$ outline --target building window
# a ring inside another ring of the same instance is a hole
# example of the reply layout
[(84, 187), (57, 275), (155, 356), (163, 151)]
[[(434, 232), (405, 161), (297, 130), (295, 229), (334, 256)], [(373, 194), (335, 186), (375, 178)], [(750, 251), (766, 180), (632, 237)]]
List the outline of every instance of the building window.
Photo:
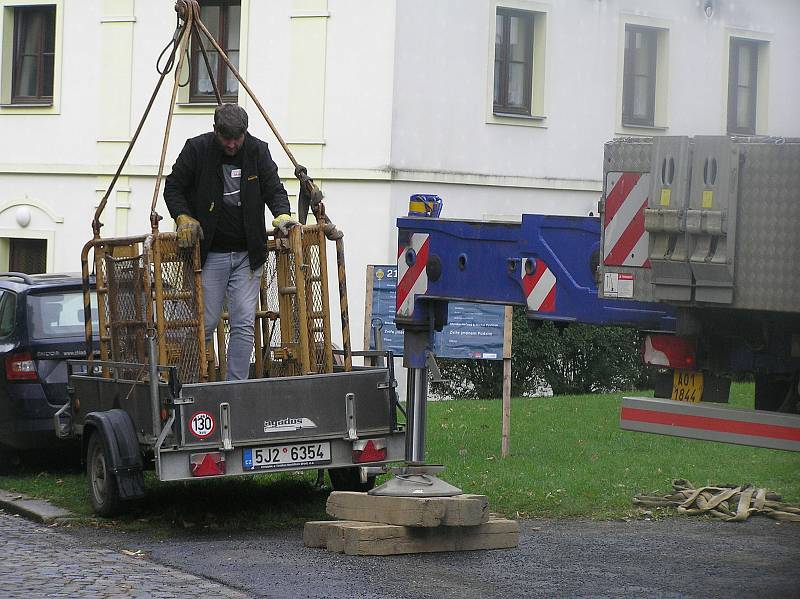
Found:
[(728, 132), (734, 134), (755, 135), (756, 129), (756, 121), (759, 43), (753, 40), (736, 38), (732, 38), (730, 42), (728, 104)]
[(535, 13), (498, 7), (496, 14), (493, 108), (495, 114), (515, 114), (532, 115), (532, 101), (534, 14)]
[(9, 241), (9, 271), (31, 274), (38, 274), (46, 272), (47, 266), (47, 239), (11, 238)]
[(52, 104), (54, 79), (55, 37), (55, 24), (56, 8), (53, 4), (39, 6), (15, 7), (13, 29), (13, 58), (11, 103), (38, 104)]
[(622, 118), (623, 125), (644, 126), (655, 126), (658, 47), (658, 31), (653, 28), (630, 25), (625, 26), (625, 47), (623, 73), (623, 95)]
[[(241, 0), (200, 0), (201, 19), (235, 67), (239, 69), (240, 24), (241, 20)], [(191, 55), (191, 69), (190, 102), (207, 103), (216, 101), (213, 87), (197, 38), (193, 36), (193, 45)], [(238, 93), (238, 81), (208, 40), (203, 37), (203, 44), (222, 99), (227, 102), (236, 102)]]

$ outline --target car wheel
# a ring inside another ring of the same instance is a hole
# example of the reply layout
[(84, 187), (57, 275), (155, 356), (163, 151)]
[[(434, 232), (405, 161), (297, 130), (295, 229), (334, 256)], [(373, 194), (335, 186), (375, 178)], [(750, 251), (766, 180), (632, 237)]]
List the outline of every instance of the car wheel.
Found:
[(113, 516), (121, 511), (121, 501), (114, 475), (110, 468), (101, 434), (96, 431), (89, 439), (86, 462), (88, 483), (90, 499), (93, 509), (98, 515), (105, 517)]
[(8, 450), (2, 449), (0, 452), (0, 475), (9, 475), (17, 473), (21, 465), (21, 458), (19, 453), (13, 450)]
[(361, 483), (359, 467), (349, 467), (351, 468), (329, 469), (328, 472), (332, 487), (334, 491), (345, 491), (366, 492), (375, 487), (375, 476), (369, 476), (366, 483)]

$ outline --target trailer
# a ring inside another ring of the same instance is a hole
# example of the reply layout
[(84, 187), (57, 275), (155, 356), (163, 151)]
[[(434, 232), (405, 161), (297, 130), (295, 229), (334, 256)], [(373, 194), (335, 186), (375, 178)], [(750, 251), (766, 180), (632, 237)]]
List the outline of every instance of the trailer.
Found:
[[(262, 278), (262, 293), (256, 321), (257, 331), (251, 379), (239, 381), (224, 381), (225, 330), (221, 323), (216, 346), (199, 342), (203, 330), (198, 248), (179, 249), (173, 232), (133, 238), (90, 241), (84, 249), (84, 263), (93, 252), (100, 328), (99, 359), (69, 361), (69, 402), (54, 416), (58, 437), (80, 439), (86, 463), (90, 498), (95, 511), (105, 517), (122, 511), (127, 501), (144, 495), (143, 471), (153, 466), (160, 481), (192, 480), (311, 469), (327, 469), (335, 490), (366, 490), (374, 486), (374, 475), (362, 475), (361, 468), (403, 460), (405, 443), (404, 427), (399, 422), (392, 353), (337, 351), (330, 342), (329, 305), (322, 293), (328, 275), (318, 247), (327, 241), (319, 225), (295, 226), (288, 239), (270, 241), (270, 260)], [(385, 367), (353, 367), (352, 356), (381, 357)], [(305, 248), (304, 259), (293, 262), (294, 248)]]

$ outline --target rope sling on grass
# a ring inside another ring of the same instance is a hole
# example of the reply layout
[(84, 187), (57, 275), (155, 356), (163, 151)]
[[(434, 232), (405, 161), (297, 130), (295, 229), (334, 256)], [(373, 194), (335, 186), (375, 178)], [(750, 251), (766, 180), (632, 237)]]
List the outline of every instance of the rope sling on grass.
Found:
[(737, 486), (729, 485), (701, 487), (697, 490), (688, 480), (676, 479), (671, 483), (675, 492), (669, 495), (661, 496), (639, 494), (632, 499), (635, 505), (651, 507), (676, 507), (678, 513), (690, 515), (709, 514), (724, 521), (743, 521), (753, 514), (761, 514), (777, 520), (789, 522), (800, 522), (800, 507), (791, 505), (781, 501), (781, 496), (764, 488), (756, 488), (751, 485)]

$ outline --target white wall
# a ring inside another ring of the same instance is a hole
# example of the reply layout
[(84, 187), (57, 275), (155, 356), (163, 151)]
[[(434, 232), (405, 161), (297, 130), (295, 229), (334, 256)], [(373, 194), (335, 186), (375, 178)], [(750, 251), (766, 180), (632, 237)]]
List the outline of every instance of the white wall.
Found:
[(679, 2), (652, 0), (566, 0), (546, 2), (519, 0), (498, 3), (547, 13), (545, 108), (542, 127), (486, 124), (487, 93), (494, 41), (490, 38), (495, 0), (443, 0), (434, 3), (418, 0), (398, 2), (395, 108), (392, 136), (392, 166), (400, 169), (588, 181), (600, 180), (603, 142), (621, 132), (619, 106), (624, 22), (631, 21), (669, 28), (667, 126), (651, 134), (724, 134), (727, 96), (728, 37), (733, 34), (759, 38), (770, 43), (768, 128), (764, 133), (787, 136), (800, 134), (800, 78), (795, 76), (800, 43), (795, 33), (800, 19), (800, 3), (787, 0), (756, 2), (714, 0), (715, 10), (711, 19), (704, 14), (700, 0)]
[(394, 33), (394, 0), (386, 0), (379, 2), (354, 2), (350, 0), (329, 0), (329, 8), (331, 15), (328, 25), (328, 50), (326, 58), (325, 113), (325, 139), (324, 166), (329, 169), (387, 169), (390, 159), (390, 142), (393, 99)]

